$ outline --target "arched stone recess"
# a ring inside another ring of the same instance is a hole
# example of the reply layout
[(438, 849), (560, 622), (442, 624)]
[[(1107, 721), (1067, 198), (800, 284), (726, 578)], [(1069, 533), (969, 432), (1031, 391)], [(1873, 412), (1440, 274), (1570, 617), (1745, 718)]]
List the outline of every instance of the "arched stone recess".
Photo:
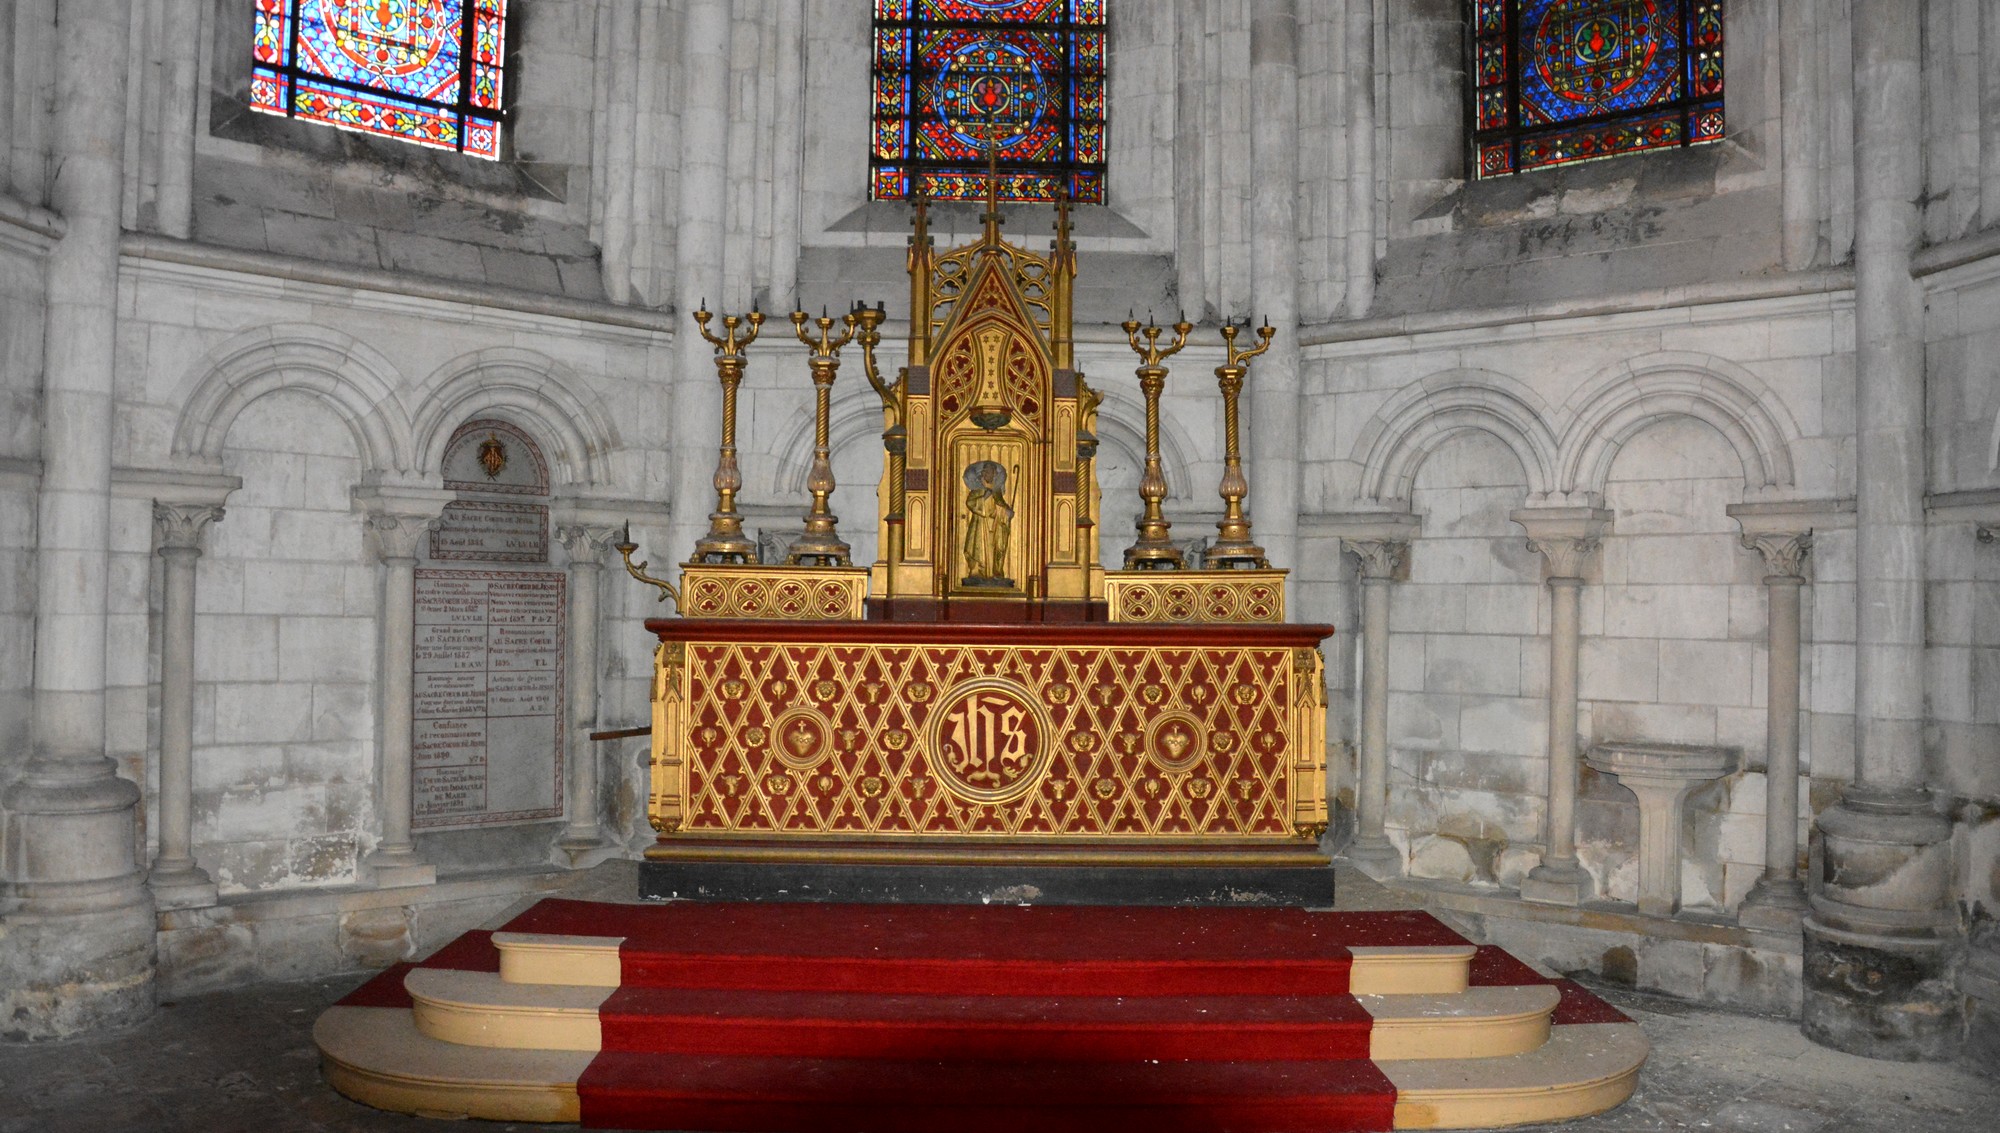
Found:
[(410, 426), (394, 392), (403, 385), (400, 373), (388, 359), (356, 339), (326, 328), (303, 324), (279, 324), (244, 333), (223, 343), (190, 372), (191, 391), (182, 401), (173, 436), (172, 455), (218, 465), (229, 430), (243, 410), (260, 397), (278, 390), (298, 390), (325, 402), (350, 430), (369, 472), (407, 476), (414, 468)]
[(606, 456), (620, 445), (613, 417), (567, 366), (538, 352), (510, 347), (490, 347), (453, 358), (428, 376), (413, 396), (417, 408), (413, 425), (418, 467), (427, 471), (440, 467), (446, 447), (458, 426), (476, 417), (496, 416), (510, 421), (538, 438), (553, 466), (556, 486), (583, 487), (603, 482)]
[(1669, 416), (1688, 416), (1706, 423), (1722, 434), (1742, 464), (1746, 500), (1781, 493), (1795, 484), (1791, 444), (1799, 438), (1798, 427), (1777, 397), (1750, 371), (1723, 358), (1692, 352), (1661, 352), (1622, 362), (1587, 383), (1562, 409), (1567, 422), (1559, 452), (1557, 488), (1583, 502), (1601, 499), (1610, 468), (1621, 446), (1649, 425)]
[(1506, 375), (1479, 369), (1458, 369), (1432, 374), (1392, 397), (1364, 427), (1356, 442), (1353, 459), (1362, 466), (1361, 493), (1368, 502), (1407, 511), (1417, 471), (1428, 457), (1452, 437), (1467, 431), (1482, 431), (1500, 439), (1519, 460), (1528, 480), (1528, 503), (1545, 500), (1555, 488), (1558, 447), (1547, 407), (1530, 389)]

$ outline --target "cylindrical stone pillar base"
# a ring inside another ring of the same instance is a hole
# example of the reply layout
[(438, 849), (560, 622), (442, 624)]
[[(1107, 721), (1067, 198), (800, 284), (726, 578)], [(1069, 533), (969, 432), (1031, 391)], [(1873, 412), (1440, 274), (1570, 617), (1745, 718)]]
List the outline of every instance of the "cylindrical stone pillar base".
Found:
[(1820, 814), (1812, 867), (1815, 882), (1804, 930), (1802, 1031), (1813, 1041), (1851, 1054), (1902, 1061), (1941, 1060), (1952, 1057), (1962, 1038), (1963, 995), (1953, 977), (1961, 949), (1950, 906), (1950, 823), (1928, 807), (1928, 792), (1885, 791), (1858, 785), (1849, 788), (1840, 805)]

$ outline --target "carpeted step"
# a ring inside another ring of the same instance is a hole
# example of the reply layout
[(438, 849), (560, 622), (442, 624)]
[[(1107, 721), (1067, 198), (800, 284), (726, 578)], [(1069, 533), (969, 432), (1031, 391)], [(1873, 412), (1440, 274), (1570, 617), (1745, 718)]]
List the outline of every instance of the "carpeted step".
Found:
[(919, 996), (590, 987), (515, 984), (485, 972), (418, 968), (404, 977), (420, 1030), (431, 1037), (470, 1045), (816, 1057), (939, 1057), (1100, 1061), (1122, 1059), (1208, 1060), (1470, 1058), (1512, 1055), (1544, 1042), (1560, 992), (1553, 984), (1477, 987), (1457, 995), (1269, 997), (1237, 996), (1106, 998)]
[(605, 1050), (732, 1056), (1075, 1062), (1166, 1060), (1319, 1060), (1368, 1058), (1371, 1018), (1352, 996), (1203, 996), (1103, 997), (874, 995), (853, 993), (783, 993), (638, 988), (615, 991), (599, 1011)]
[(1014, 1133), (1031, 1129), (1041, 1133), (1215, 1133), (1219, 1130), (1378, 1130), (1391, 1128), (1396, 1096), (1385, 1075), (1367, 1061), (1119, 1063), (1080, 1067), (1073, 1063), (856, 1060), (656, 1055), (601, 1053), (579, 1081), (584, 1125), (613, 1128), (730, 1131), (786, 1130), (795, 1133)]
[[(1061, 997), (1175, 994), (1319, 995), (1333, 993), (1447, 993), (1465, 988), (1472, 946), (1427, 913), (1316, 913), (1290, 909), (860, 905), (738, 905), (612, 906), (546, 899), (496, 934), (510, 977), (603, 985), (611, 973), (602, 958), (610, 940), (619, 940), (619, 985), (934, 994), (1007, 994), (1026, 988)], [(530, 959), (528, 936), (572, 938)]]

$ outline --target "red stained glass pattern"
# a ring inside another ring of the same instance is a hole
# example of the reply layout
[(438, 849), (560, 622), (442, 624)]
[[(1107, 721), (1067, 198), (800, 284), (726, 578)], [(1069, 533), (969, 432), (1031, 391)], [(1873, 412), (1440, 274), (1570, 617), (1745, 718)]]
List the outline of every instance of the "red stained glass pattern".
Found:
[(492, 159), (499, 158), (504, 101), (506, 0), (255, 0), (251, 108), (256, 110)]
[(1471, 127), (1474, 177), (1484, 178), (1651, 149), (1716, 141), (1724, 137), (1724, 0), (1468, 0), (1472, 42)]
[(1106, 0), (874, 0), (871, 195), (874, 199), (901, 200), (920, 194), (934, 200), (983, 200), (989, 145), (997, 147), (1001, 200), (1104, 202)]

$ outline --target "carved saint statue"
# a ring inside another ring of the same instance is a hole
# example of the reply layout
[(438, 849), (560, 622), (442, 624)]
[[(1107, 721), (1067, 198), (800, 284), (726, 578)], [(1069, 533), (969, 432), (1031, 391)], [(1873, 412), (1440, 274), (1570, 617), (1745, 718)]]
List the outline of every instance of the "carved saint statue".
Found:
[(967, 489), (964, 558), (968, 575), (964, 580), (964, 585), (1013, 586), (1013, 580), (1004, 577), (1014, 509), (1006, 498), (1006, 471), (998, 462), (983, 459), (970, 465), (963, 476)]

